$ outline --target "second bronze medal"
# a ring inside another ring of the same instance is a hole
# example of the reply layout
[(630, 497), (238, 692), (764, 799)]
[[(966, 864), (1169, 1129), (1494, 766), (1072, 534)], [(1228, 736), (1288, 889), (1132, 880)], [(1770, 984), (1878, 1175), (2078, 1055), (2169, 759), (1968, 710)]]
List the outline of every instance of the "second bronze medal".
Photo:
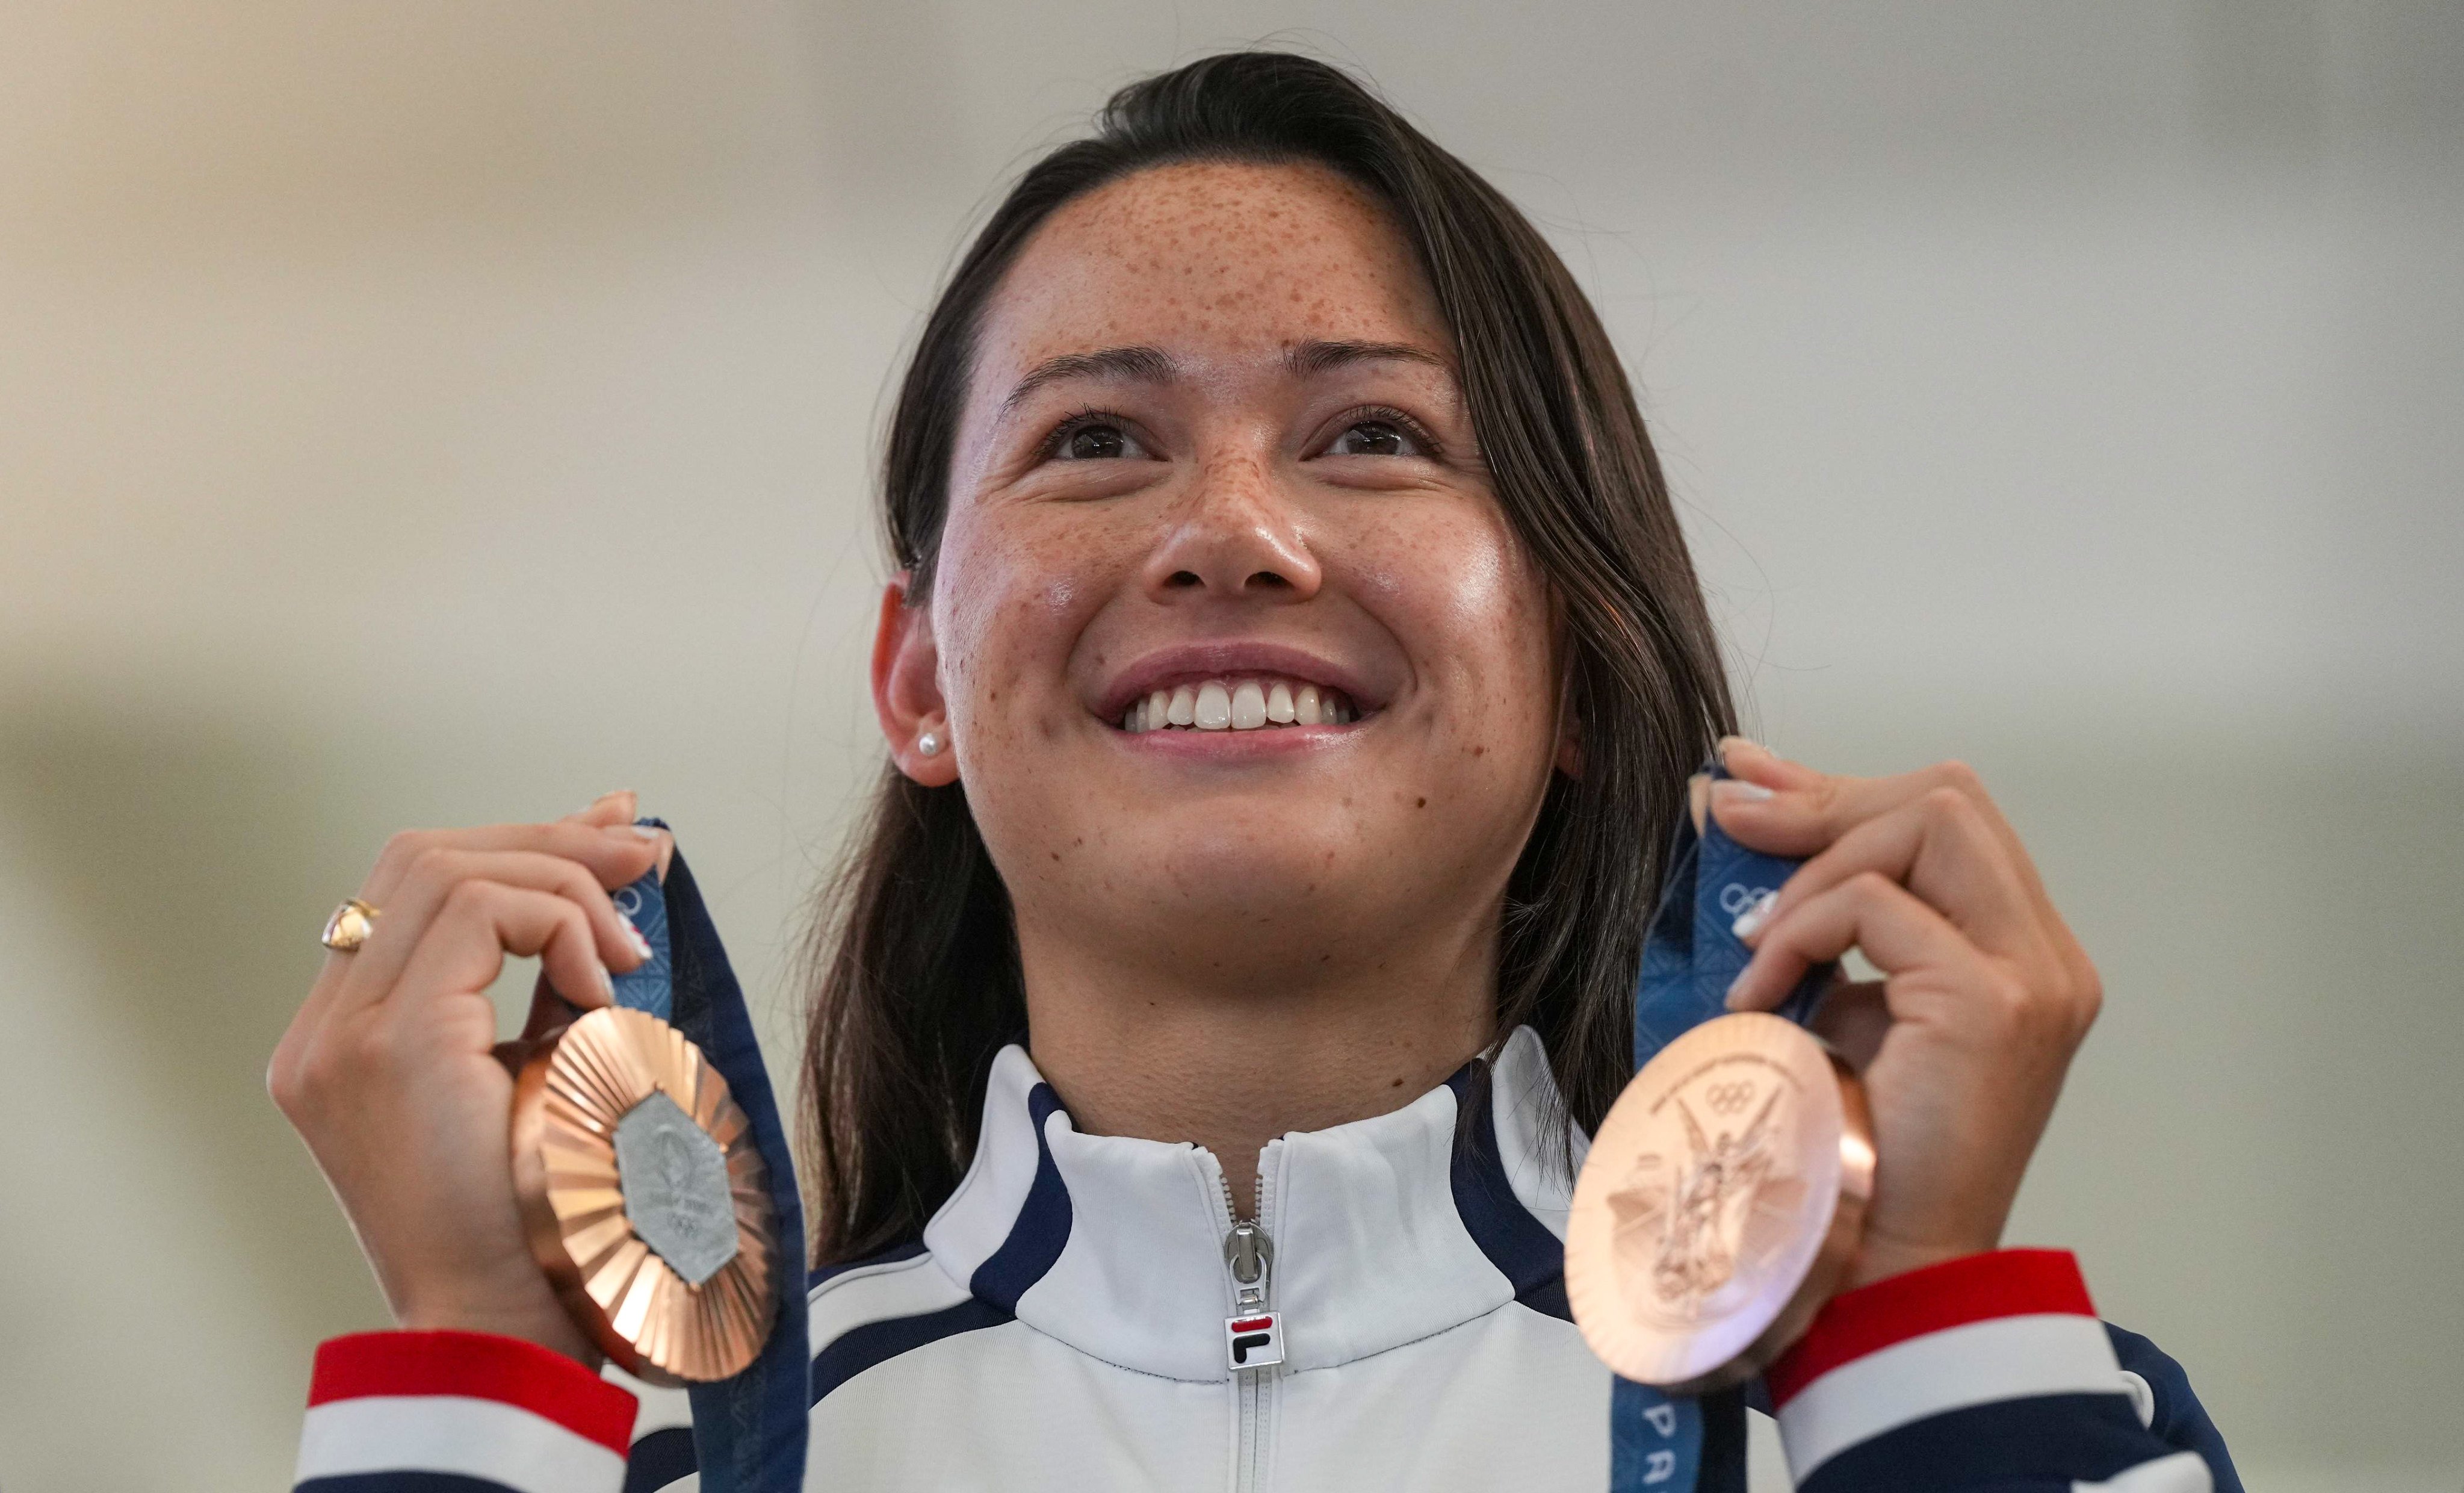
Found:
[(1667, 1044), (1632, 1081), (1598, 1128), (1575, 1189), (1565, 1249), (1569, 1300), (1587, 1343), (1611, 1369), (1629, 1379), (1674, 1393), (1701, 1393), (1752, 1377), (1800, 1334), (1835, 1290), (1858, 1246), (1876, 1157), (1862, 1086), (1840, 1060), (1804, 1028), (1778, 1016), (1748, 1013), (1712, 1018)]

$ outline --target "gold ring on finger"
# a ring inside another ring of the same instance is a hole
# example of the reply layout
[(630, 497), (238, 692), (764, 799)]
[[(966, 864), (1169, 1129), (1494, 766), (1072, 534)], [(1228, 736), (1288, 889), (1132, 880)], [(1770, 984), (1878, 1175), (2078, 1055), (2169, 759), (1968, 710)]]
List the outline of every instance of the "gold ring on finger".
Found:
[(320, 941), (327, 949), (347, 953), (354, 951), (363, 945), (372, 932), (380, 909), (357, 898), (343, 900), (325, 923)]

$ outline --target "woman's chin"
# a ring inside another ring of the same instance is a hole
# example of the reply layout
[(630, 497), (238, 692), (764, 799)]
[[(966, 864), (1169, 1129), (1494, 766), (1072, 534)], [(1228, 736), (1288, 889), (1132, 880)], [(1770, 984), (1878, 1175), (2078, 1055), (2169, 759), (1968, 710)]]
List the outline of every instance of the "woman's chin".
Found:
[(1142, 876), (1134, 867), (1124, 868), (1164, 894), (1149, 905), (1157, 916), (1157, 934), (1185, 953), (1205, 944), (1209, 962), (1280, 962), (1305, 950), (1312, 961), (1324, 952), (1354, 948), (1413, 919), (1413, 902), (1444, 901), (1448, 889), (1427, 879), (1431, 859), (1398, 848), (1382, 853), (1360, 836), (1347, 814), (1313, 815), (1302, 812), (1263, 814), (1242, 835), (1200, 835), (1158, 850)]

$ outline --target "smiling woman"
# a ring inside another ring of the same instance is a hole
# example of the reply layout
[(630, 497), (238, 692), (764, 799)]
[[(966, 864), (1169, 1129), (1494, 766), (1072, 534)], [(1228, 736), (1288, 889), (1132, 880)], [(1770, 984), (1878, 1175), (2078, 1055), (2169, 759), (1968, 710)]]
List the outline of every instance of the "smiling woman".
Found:
[[(1078, 1042), (1132, 1094), (1205, 1104), (1236, 1129), (1133, 1128), (1208, 1142), (1239, 1179), (1273, 1134), (1356, 1117), (1360, 1093), (1421, 1094), (1490, 1033), (1533, 1024), (1578, 1124), (1595, 1122), (1627, 1075), (1626, 1012), (1656, 866), (1688, 772), (1733, 720), (1711, 630), (1650, 445), (1607, 335), (1553, 252), (1494, 189), (1339, 74), (1296, 57), (1219, 57), (1124, 92), (1097, 132), (1029, 170), (979, 234), (928, 321), (893, 416), (884, 493), (901, 580), (885, 602), (876, 692), (892, 744), (945, 723), (959, 755), (934, 765), (906, 754), (886, 782), (816, 1016), (809, 1064), (819, 1259), (863, 1252), (912, 1235), (970, 1156), (988, 1054), (1025, 1031), (1044, 904), (1075, 926), (1068, 1012), (1036, 1012), (1039, 1065), (1067, 1073)], [(1205, 730), (1215, 685), (1236, 732), (1245, 681), (1271, 721), (1282, 685), (1299, 726), (1316, 691), (1318, 726), (1252, 737)], [(1199, 1098), (1183, 1079), (1231, 1037), (1251, 1057)], [(1213, 969), (1242, 990), (1232, 1004), (1160, 996)], [(1065, 883), (1091, 874), (1137, 896), (1072, 897)]]
[[(1140, 83), (1022, 179), (981, 230), (928, 320), (891, 425), (883, 500), (898, 572), (883, 593), (870, 680), (891, 763), (825, 929), (803, 1094), (814, 1214), (809, 1486), (1741, 1487), (1745, 1399), (1732, 1392), (1637, 1413), (1569, 1320), (1562, 1254), (1574, 1161), (1629, 1074), (1636, 975), (1669, 839), (1694, 797), (1737, 842), (1806, 863), (1734, 923), (1752, 953), (1727, 1000), (1763, 1008), (1854, 946), (1888, 978), (1830, 991), (1820, 1027), (1861, 1070), (1881, 1165), (1844, 1289), (1767, 1379), (1796, 1477), (1810, 1489), (2231, 1488), (2231, 1461), (2170, 1359), (2096, 1323), (2069, 1256), (1996, 1248), (2013, 1193), (2100, 997), (2097, 977), (1988, 794), (1956, 764), (1875, 781), (1828, 776), (1736, 739), (1710, 625), (1633, 395), (1597, 319), (1552, 252), (1507, 200), (1338, 70), (1279, 54), (1230, 54)], [(272, 1085), (335, 1183), (406, 1328), (328, 1348), (302, 1466), (345, 1487), (661, 1487), (693, 1469), (691, 1417), (671, 1395), (638, 1423), (532, 1266), (507, 1201), (505, 1104), (483, 992), (504, 951), (537, 952), (568, 1001), (596, 1006), (643, 951), (605, 892), (645, 875), (665, 848), (617, 794), (560, 824), (409, 835), (389, 847), (361, 896), (385, 912), (363, 946), (335, 955), (276, 1056)], [(1727, 777), (1688, 781), (1716, 749)]]
[[(910, 591), (888, 610), (878, 692), (893, 741), (919, 722), (946, 718), (958, 754), (914, 773), (926, 785), (958, 781), (1011, 902), (1038, 1065), (1081, 1120), (1111, 1133), (1175, 1135), (1205, 1144), (1245, 1195), (1257, 1151), (1277, 1134), (1361, 1118), (1363, 1094), (1426, 1092), (1488, 1036), (1505, 884), (1539, 811), (1560, 735), (1548, 588), (1495, 495), (1452, 364), (1447, 323), (1389, 215), (1358, 189), (1322, 167), (1208, 161), (1154, 167), (1090, 190), (1051, 214), (984, 304), (929, 604)], [(1292, 730), (1233, 730), (1237, 692), (1263, 719), (1269, 686), (1291, 698)], [(1201, 1098), (1188, 1081), (1236, 1049), (1248, 1074)], [(1161, 692), (1165, 730), (1124, 731), (1129, 702)]]

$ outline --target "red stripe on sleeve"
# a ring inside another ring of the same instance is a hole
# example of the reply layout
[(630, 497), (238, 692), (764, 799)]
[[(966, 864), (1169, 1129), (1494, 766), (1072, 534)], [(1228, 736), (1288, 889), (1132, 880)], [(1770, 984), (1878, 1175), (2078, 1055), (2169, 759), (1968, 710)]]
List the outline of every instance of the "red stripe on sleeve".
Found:
[(1965, 1257), (1880, 1281), (1834, 1298), (1820, 1312), (1805, 1335), (1766, 1372), (1765, 1382), (1774, 1407), (1782, 1405), (1822, 1375), (1852, 1361), (1921, 1335), (1996, 1318), (2043, 1314), (2096, 1315), (2075, 1258), (2068, 1250), (2009, 1249)]
[(474, 1332), (436, 1330), (366, 1332), (330, 1339), (318, 1348), (309, 1394), (310, 1408), (339, 1400), (373, 1396), (451, 1395), (489, 1399), (535, 1414), (623, 1456), (627, 1452), (638, 1404), (634, 1396), (569, 1357), (525, 1340)]

